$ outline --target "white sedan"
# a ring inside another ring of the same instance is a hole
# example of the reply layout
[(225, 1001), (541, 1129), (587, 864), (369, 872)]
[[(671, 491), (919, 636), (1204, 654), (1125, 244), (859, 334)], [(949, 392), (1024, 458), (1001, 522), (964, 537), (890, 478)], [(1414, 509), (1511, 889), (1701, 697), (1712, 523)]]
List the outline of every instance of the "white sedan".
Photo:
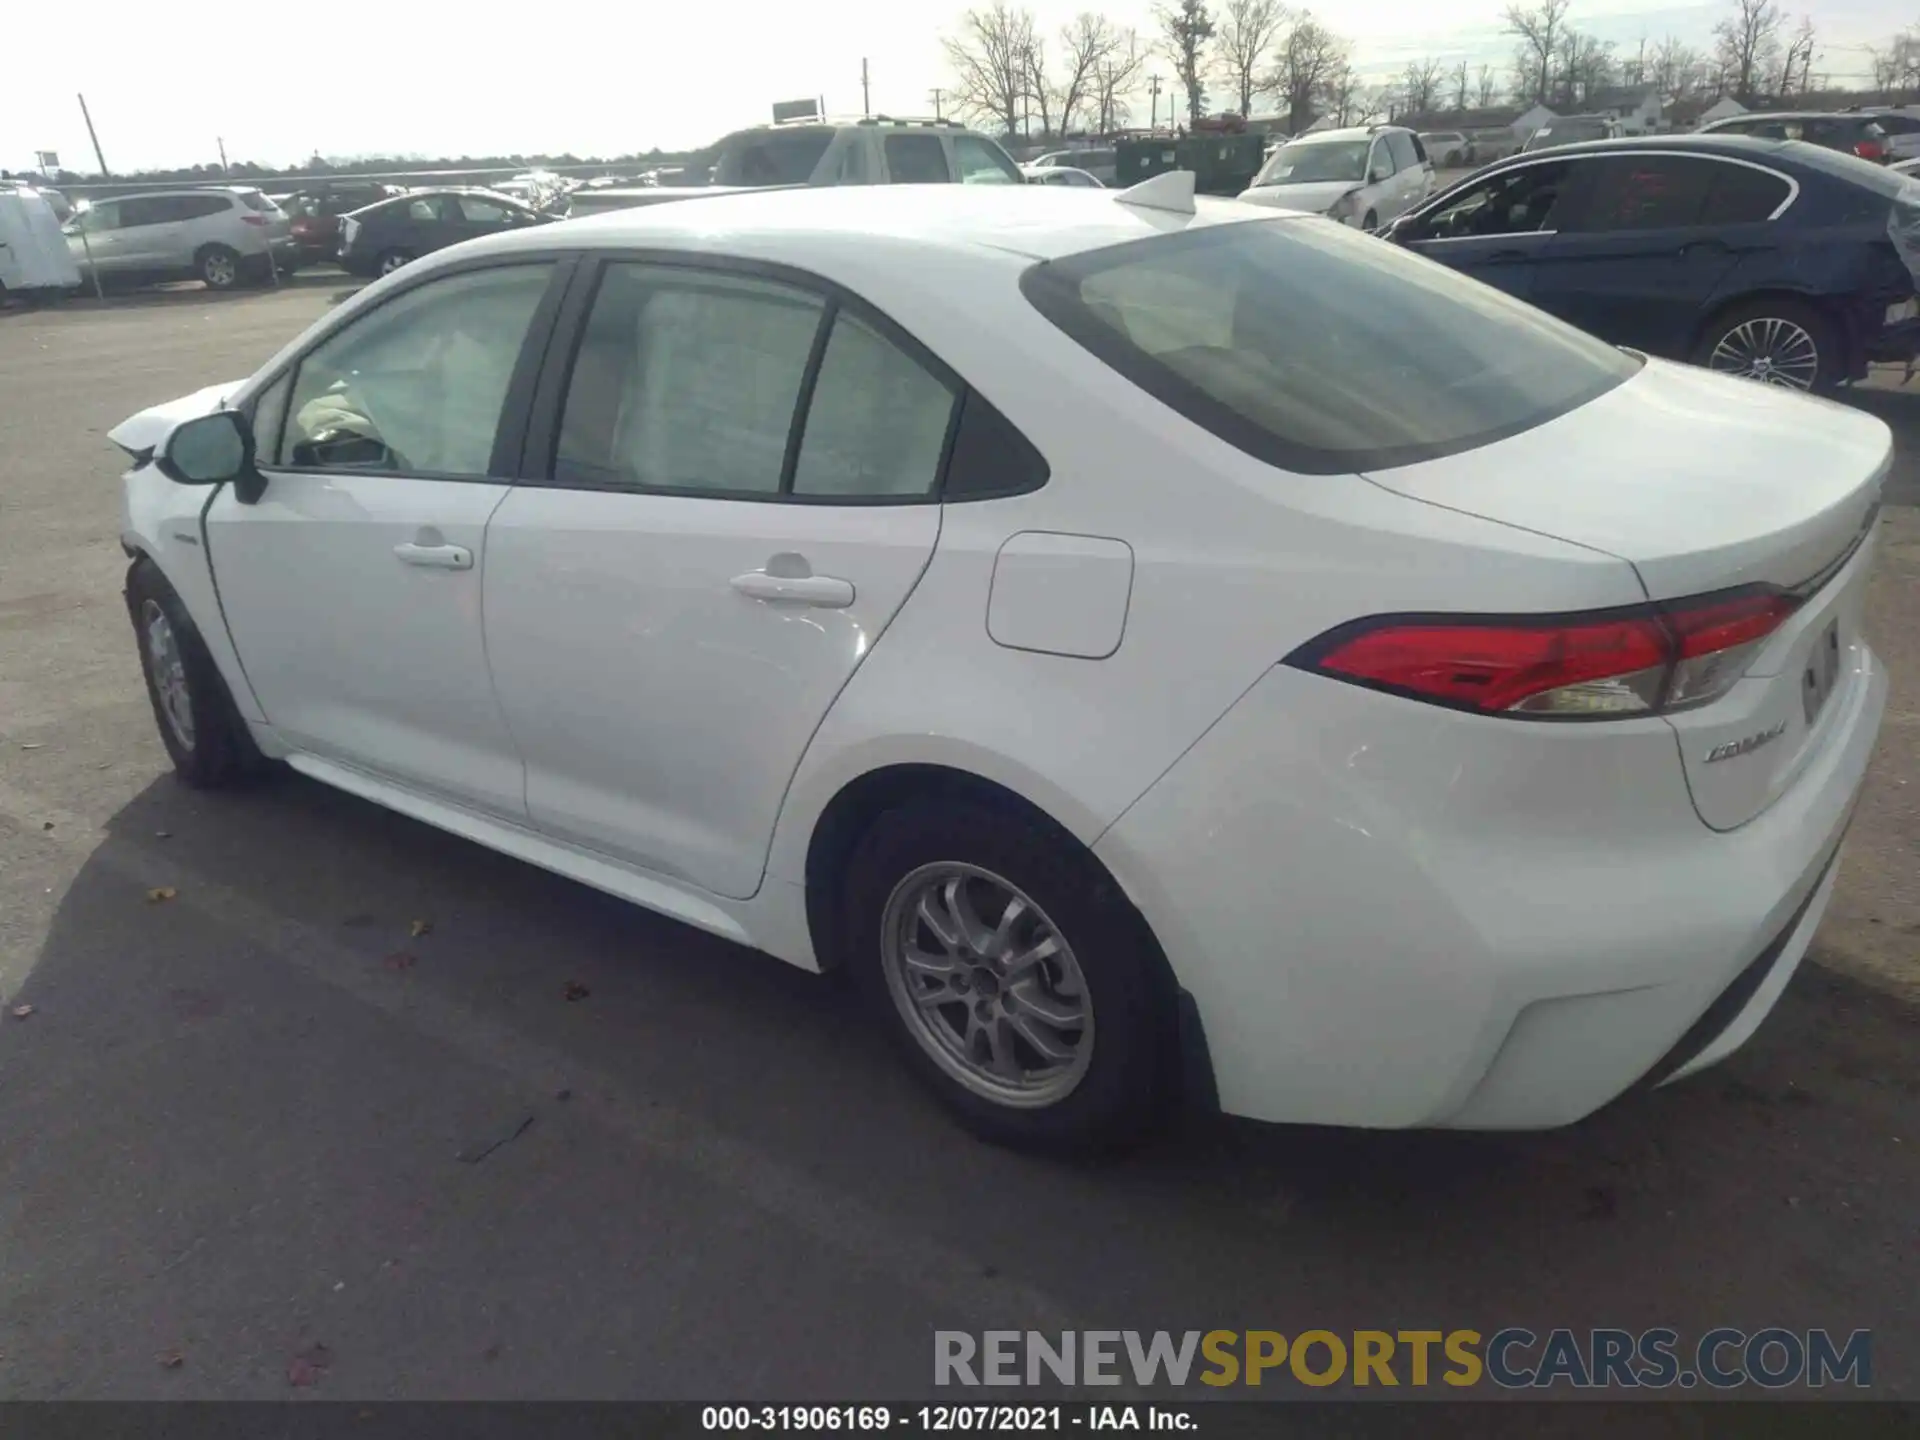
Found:
[(1606, 346), (1493, 290), (1326, 221), (1193, 196), (1190, 175), (1116, 192), (860, 187), (720, 196), (518, 232), (445, 250), (363, 290), (245, 379), (153, 408), (121, 424), (128, 603), (162, 738), (187, 784), (226, 785), (272, 762), (807, 968), (850, 967), (917, 1072), (980, 1134), (1047, 1150), (1114, 1144), (1181, 1099), (1260, 1119), (1365, 1126), (1551, 1127), (1716, 1060), (1744, 1041), (1777, 999), (1818, 925), (1888, 692), (1860, 619), (1890, 432), (1870, 416)]

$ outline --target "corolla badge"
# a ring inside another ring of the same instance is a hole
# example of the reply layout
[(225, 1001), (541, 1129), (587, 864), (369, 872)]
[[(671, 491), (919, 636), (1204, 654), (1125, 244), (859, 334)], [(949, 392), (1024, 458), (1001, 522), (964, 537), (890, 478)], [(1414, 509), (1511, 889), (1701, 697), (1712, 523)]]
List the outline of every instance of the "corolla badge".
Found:
[(1727, 742), (1710, 748), (1705, 757), (1705, 763), (1712, 763), (1748, 754), (1763, 747), (1784, 735), (1787, 729), (1787, 722), (1783, 720), (1766, 729), (1736, 741)]

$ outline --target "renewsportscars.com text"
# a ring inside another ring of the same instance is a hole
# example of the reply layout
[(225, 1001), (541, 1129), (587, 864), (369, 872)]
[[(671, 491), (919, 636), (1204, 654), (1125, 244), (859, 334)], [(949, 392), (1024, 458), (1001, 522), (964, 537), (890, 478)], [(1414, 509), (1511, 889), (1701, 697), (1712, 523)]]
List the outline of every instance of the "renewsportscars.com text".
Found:
[(1826, 1330), (1715, 1328), (1686, 1343), (1675, 1329), (1555, 1329), (1542, 1333), (1511, 1326), (1485, 1335), (1476, 1330), (1234, 1331), (935, 1331), (934, 1379), (937, 1386), (1161, 1386), (1260, 1387), (1264, 1384), (1448, 1387), (1655, 1389), (1872, 1385), (1871, 1331), (1855, 1329), (1841, 1338)]

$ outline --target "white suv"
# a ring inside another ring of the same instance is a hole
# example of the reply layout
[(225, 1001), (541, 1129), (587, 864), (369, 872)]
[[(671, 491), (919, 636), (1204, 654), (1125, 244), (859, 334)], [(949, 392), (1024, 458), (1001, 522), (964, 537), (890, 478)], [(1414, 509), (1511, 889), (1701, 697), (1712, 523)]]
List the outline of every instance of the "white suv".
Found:
[(71, 255), (84, 274), (95, 271), (103, 278), (129, 283), (196, 278), (215, 290), (231, 289), (247, 278), (269, 278), (272, 266), (291, 271), (296, 256), (289, 217), (274, 202), (254, 187), (217, 187), (152, 191), (97, 200), (64, 226)]
[(1428, 197), (1434, 185), (1433, 167), (1417, 135), (1406, 127), (1379, 125), (1302, 134), (1272, 153), (1240, 200), (1281, 208), (1323, 214), (1357, 228), (1376, 230)]
[(874, 116), (846, 122), (808, 120), (758, 126), (728, 135), (715, 145), (711, 181), (720, 187), (929, 183), (1024, 183), (1019, 167), (998, 143), (955, 122)]

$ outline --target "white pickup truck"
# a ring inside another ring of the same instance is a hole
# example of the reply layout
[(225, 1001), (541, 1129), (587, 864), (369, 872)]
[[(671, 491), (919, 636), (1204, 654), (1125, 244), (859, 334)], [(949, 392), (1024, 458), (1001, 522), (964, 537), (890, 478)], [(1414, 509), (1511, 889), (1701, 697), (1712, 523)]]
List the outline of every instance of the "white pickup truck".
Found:
[(998, 143), (953, 121), (872, 116), (842, 121), (809, 119), (756, 126), (729, 134), (711, 148), (708, 169), (711, 183), (703, 186), (613, 187), (575, 190), (569, 214), (576, 216), (729, 191), (799, 186), (923, 183), (1025, 183), (1019, 167)]

